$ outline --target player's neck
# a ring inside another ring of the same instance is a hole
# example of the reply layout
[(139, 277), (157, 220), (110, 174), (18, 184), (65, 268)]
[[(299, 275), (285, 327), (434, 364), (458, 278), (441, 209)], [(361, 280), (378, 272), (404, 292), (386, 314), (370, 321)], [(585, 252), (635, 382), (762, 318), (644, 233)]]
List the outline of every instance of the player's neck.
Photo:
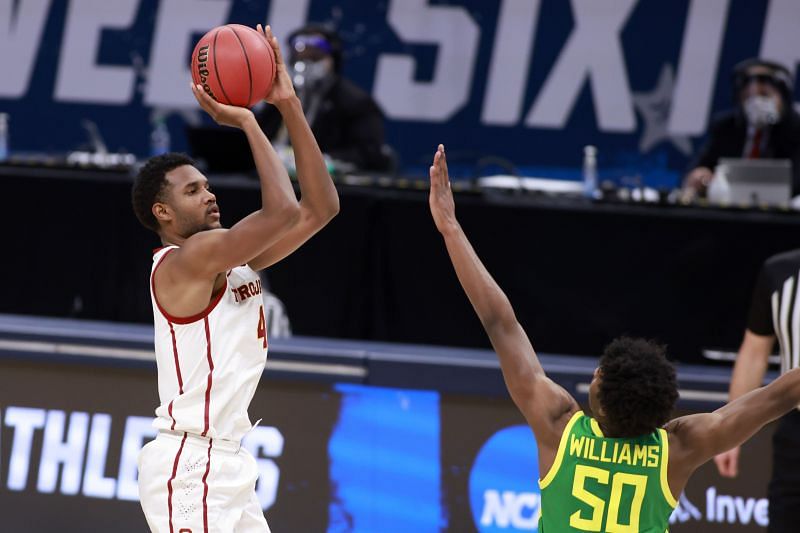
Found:
[(177, 235), (170, 234), (166, 233), (158, 233), (163, 246), (181, 246), (186, 239)]

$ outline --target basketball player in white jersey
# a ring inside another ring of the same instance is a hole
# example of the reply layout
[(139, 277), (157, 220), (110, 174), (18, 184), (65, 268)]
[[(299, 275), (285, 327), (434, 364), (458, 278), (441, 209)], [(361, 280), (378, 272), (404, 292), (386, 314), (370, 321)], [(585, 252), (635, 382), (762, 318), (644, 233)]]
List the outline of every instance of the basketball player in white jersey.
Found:
[(150, 159), (138, 174), (132, 195), (135, 214), (145, 226), (157, 232), (164, 246), (155, 252), (150, 285), (153, 305), (160, 405), (156, 411), (157, 438), (144, 447), (139, 457), (139, 493), (146, 519), (152, 531), (176, 533), (270, 531), (254, 491), (258, 471), (253, 457), (240, 447), (240, 441), (252, 426), (247, 411), (265, 365), (268, 346), (258, 271), (280, 260), (303, 244), (338, 212), (338, 197), (320, 151), (303, 114), (274, 36), (268, 26), (263, 33), (276, 53), (277, 75), (267, 101), (279, 108), (294, 148), (302, 198), (298, 204), (286, 170), (249, 110), (217, 103), (198, 86), (191, 88), (200, 105), (219, 124), (239, 128), (247, 135), (261, 183), (261, 208), (227, 230), (221, 226), (219, 208), (205, 178), (184, 155), (168, 154)]

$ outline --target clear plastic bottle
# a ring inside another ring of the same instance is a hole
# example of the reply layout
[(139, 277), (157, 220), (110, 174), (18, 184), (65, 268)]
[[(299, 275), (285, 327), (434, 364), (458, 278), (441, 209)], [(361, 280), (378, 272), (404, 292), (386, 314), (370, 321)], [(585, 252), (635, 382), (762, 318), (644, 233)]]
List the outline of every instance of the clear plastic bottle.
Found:
[(725, 164), (718, 164), (715, 169), (714, 177), (709, 185), (707, 192), (707, 197), (710, 203), (724, 206), (730, 204), (731, 198), (731, 191), (730, 184), (728, 180), (728, 166)]
[(150, 155), (155, 156), (162, 155), (169, 152), (171, 142), (169, 130), (168, 130), (165, 119), (162, 117), (155, 120), (153, 129), (150, 138)]
[(8, 159), (9, 151), (9, 115), (6, 113), (0, 113), (0, 162), (4, 162)]
[(591, 144), (584, 147), (583, 170), (583, 174), (584, 196), (591, 199), (596, 198), (597, 194), (597, 148)]

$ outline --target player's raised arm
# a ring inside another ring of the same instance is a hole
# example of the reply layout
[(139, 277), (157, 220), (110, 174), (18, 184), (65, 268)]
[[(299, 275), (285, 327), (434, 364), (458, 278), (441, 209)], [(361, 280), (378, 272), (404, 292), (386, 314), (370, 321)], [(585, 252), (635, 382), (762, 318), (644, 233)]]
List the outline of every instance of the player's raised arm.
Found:
[(677, 474), (681, 477), (690, 475), (693, 470), (716, 455), (744, 443), (765, 425), (783, 415), (800, 404), (800, 369), (794, 369), (780, 377), (768, 385), (749, 392), (713, 412), (685, 416), (674, 420), (667, 424), (666, 428), (676, 442), (671, 442), (671, 463), (684, 471)]
[[(761, 386), (768, 366), (768, 359), (775, 343), (775, 337), (771, 335), (759, 335), (749, 330), (745, 331), (743, 340), (738, 352), (732, 375), (729, 391), (729, 400), (732, 401)], [(725, 477), (736, 477), (738, 472), (739, 446), (718, 455), (714, 458), (721, 475)]]
[(437, 228), (444, 238), (447, 250), (459, 280), (486, 331), (499, 358), (505, 382), (514, 402), (521, 411), (534, 431), (541, 446), (557, 447), (564, 424), (579, 407), (570, 394), (547, 377), (526, 334), (518, 322), (513, 309), (508, 299), (481, 262), (456, 219), (454, 202), (449, 180), (444, 147), (439, 145), (430, 170), (431, 187), (429, 201), (431, 212)]
[[(243, 219), (228, 230), (222, 229), (200, 232), (187, 239), (179, 253), (175, 255), (173, 268), (200, 276), (211, 276), (246, 263), (285, 236), (290, 229), (295, 226), (299, 218), (299, 207), (287, 173), (281, 161), (258, 124), (252, 112), (248, 109), (222, 104), (214, 100), (198, 85), (192, 85), (192, 91), (201, 106), (218, 124), (240, 128), (245, 134), (251, 149), (261, 184), (261, 208)], [(289, 105), (288, 97), (274, 101), (277, 106)]]
[[(288, 131), (294, 152), (297, 177), (301, 189), (300, 212), (300, 220), (286, 235), (249, 262), (252, 269), (258, 270), (276, 263), (294, 251), (329, 222), (339, 212), (339, 199), (318, 144), (305, 118), (301, 104), (295, 93), (292, 82), (285, 65), (277, 38), (272, 33), (271, 29), (268, 25), (264, 30), (265, 37), (275, 53), (276, 61), (276, 78), (271, 92), (266, 100), (278, 107)], [(257, 29), (262, 32), (260, 24)]]

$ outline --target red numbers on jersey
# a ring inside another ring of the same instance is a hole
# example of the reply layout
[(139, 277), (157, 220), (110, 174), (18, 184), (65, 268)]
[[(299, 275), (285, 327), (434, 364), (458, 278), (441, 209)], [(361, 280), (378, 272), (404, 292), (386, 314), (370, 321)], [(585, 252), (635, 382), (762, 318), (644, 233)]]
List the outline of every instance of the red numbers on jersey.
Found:
[(257, 338), (263, 338), (263, 348), (267, 349), (268, 345), (267, 338), (266, 325), (263, 305), (259, 307), (259, 320), (257, 328)]

